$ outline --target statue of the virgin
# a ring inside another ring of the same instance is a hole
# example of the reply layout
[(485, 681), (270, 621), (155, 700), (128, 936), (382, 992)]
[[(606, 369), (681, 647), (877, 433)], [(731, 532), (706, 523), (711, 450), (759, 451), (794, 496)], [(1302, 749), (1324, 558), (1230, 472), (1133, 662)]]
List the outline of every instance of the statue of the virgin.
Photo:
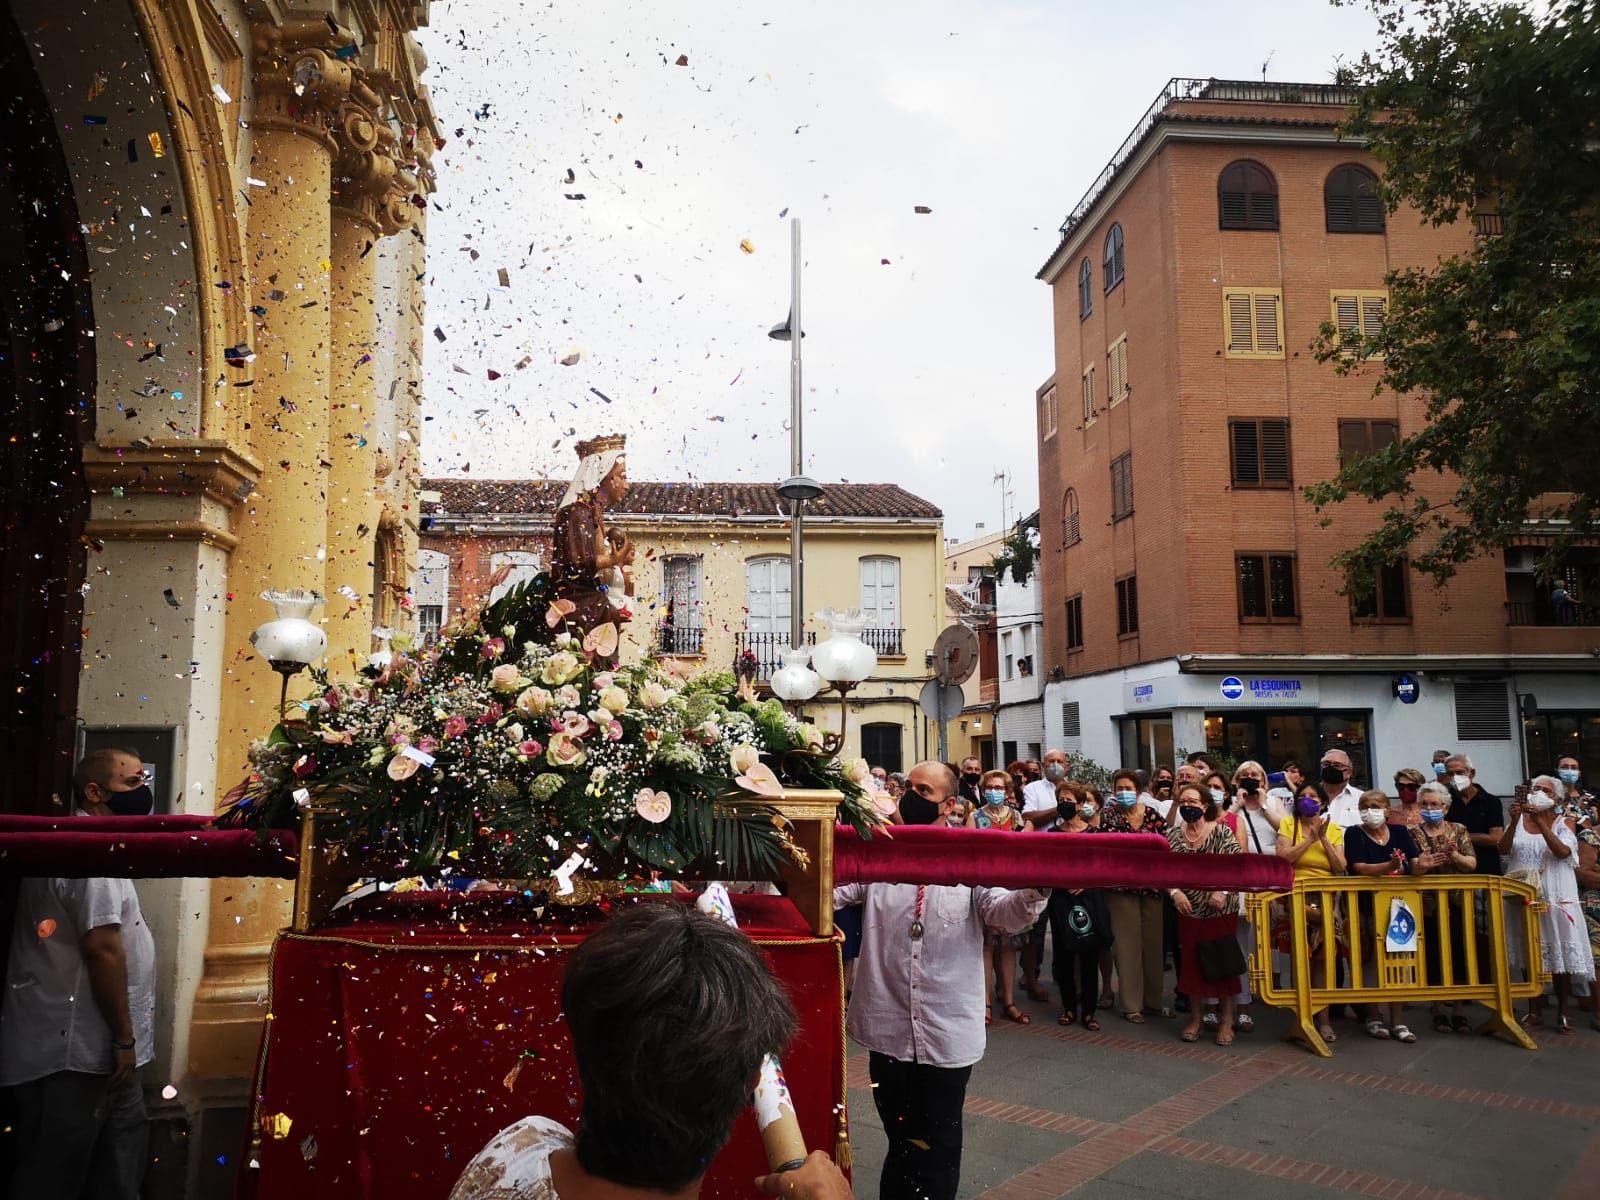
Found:
[(634, 546), (623, 530), (605, 527), (605, 508), (621, 500), (627, 486), (624, 436), (609, 435), (578, 443), (579, 467), (556, 512), (552, 550), (552, 576), (557, 599), (571, 601), (573, 608), (566, 621), (575, 631), (586, 632), (610, 622), (619, 626), (631, 617), (628, 606)]

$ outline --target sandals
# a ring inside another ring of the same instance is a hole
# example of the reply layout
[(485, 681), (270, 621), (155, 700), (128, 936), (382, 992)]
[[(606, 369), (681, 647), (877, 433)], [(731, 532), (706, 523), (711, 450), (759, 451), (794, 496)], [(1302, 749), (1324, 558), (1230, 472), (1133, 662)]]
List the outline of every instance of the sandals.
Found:
[(1216, 1045), (1220, 1047), (1226, 1047), (1231, 1045), (1234, 1040), (1234, 1032), (1230, 1029), (1219, 1029), (1214, 1039)]
[(1317, 1027), (1317, 1032), (1324, 1042), (1330, 1045), (1338, 1041), (1338, 1035), (1330, 1024), (1325, 1022)]
[(1408, 1044), (1416, 1042), (1417, 1038), (1414, 1032), (1409, 1029), (1409, 1027), (1403, 1024), (1396, 1024), (1393, 1028), (1392, 1033), (1393, 1039), (1403, 1043)]
[(1097, 1032), (1102, 1028), (1097, 1019), (1091, 1015), (1085, 1015), (1082, 1019), (1082, 1026), (1086, 1031)]
[(1254, 1024), (1252, 1015), (1248, 1013), (1238, 1013), (1235, 1018), (1234, 1027), (1237, 1032), (1243, 1034), (1251, 1034), (1254, 1030)]
[(1014, 1004), (1006, 1006), (1004, 1010), (1006, 1017), (1013, 1022), (1022, 1025), (1027, 1025), (1031, 1024), (1031, 1017)]
[[(1474, 1031), (1471, 1022), (1465, 1015), (1457, 1014), (1451, 1018), (1451, 1028), (1457, 1034), (1470, 1034)], [(1600, 1028), (1599, 1024), (1596, 1028)]]
[(1444, 1014), (1435, 1014), (1432, 1019), (1433, 1028), (1435, 1032), (1447, 1034), (1452, 1032), (1453, 1026), (1450, 1018)]
[(1186, 1028), (1180, 1032), (1180, 1039), (1186, 1043), (1198, 1043), (1200, 1035), (1199, 1031)]
[(1365, 1028), (1368, 1035), (1373, 1038), (1380, 1040), (1387, 1040), (1391, 1038), (1391, 1031), (1382, 1021), (1374, 1019), (1366, 1022)]
[(1202, 1021), (1203, 1028), (1208, 1031), (1215, 1032), (1220, 1028), (1220, 1017), (1216, 1010), (1208, 1010), (1204, 1015)]
[(1124, 1020), (1137, 1025), (1141, 1025), (1146, 1024), (1146, 1018), (1142, 1012), (1135, 1011), (1133, 1012), (1124, 1012), (1122, 1015)]
[(1071, 1010), (1064, 1010), (1058, 1018), (1058, 1025), (1065, 1026), (1071, 1026), (1077, 1023), (1077, 1015)]
[(1569, 1017), (1565, 1016), (1559, 1016), (1556, 1028), (1558, 1033), (1564, 1036), (1572, 1036), (1574, 1032), (1573, 1026)]

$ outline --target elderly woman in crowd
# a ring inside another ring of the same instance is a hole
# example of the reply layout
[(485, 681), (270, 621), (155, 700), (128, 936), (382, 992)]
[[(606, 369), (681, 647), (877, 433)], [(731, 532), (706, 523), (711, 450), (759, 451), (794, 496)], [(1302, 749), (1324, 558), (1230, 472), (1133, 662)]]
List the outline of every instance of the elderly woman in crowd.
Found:
[[(1152, 889), (1113, 891), (1109, 898), (1113, 936), (1112, 948), (1122, 1014), (1127, 1021), (1142, 1025), (1148, 1016), (1171, 1017), (1171, 1011), (1162, 1004), (1164, 979), (1163, 908), (1161, 893)], [(1109, 806), (1102, 812), (1101, 827), (1106, 832), (1167, 834), (1167, 824), (1157, 811), (1139, 802), (1136, 777), (1124, 768), (1114, 773)]]
[[(1562, 1035), (1572, 1033), (1569, 1008), (1574, 979), (1592, 980), (1594, 973), (1594, 956), (1580, 909), (1577, 870), (1579, 861), (1577, 836), (1567, 823), (1557, 818), (1556, 806), (1565, 796), (1564, 784), (1555, 776), (1541, 775), (1532, 779), (1528, 796), (1511, 804), (1508, 823), (1499, 843), (1507, 877), (1519, 876), (1536, 884), (1547, 907), (1539, 919), (1543, 968), (1551, 973), (1557, 1008), (1557, 1028)], [(1526, 968), (1528, 955), (1519, 938), (1512, 938), (1508, 960), (1513, 968)], [(1530, 1000), (1528, 1024), (1543, 1024), (1543, 996)]]
[[(1381, 789), (1363, 792), (1358, 803), (1358, 824), (1345, 831), (1344, 850), (1349, 874), (1376, 878), (1425, 874), (1429, 867), (1411, 834), (1403, 825), (1389, 825), (1389, 797)], [(1371, 893), (1357, 896), (1356, 934), (1361, 948), (1360, 960), (1370, 966), (1376, 962), (1376, 941), (1383, 936), (1387, 918), (1378, 908)], [(1389, 1020), (1387, 1024), (1369, 1007), (1365, 1015), (1367, 1033), (1374, 1038), (1410, 1043), (1416, 1041), (1415, 1034), (1402, 1022), (1402, 1004), (1387, 1004)]]
[[(1234, 1007), (1245, 960), (1237, 941), (1238, 897), (1230, 892), (1172, 888), (1169, 894), (1178, 914), (1178, 934), (1181, 953), (1178, 988), (1191, 998), (1194, 1012), (1179, 1036), (1188, 1043), (1199, 1040), (1204, 1000), (1220, 1000), (1220, 1019), (1214, 1041), (1223, 1047), (1234, 1041)], [(1175, 787), (1174, 804), (1179, 820), (1168, 832), (1168, 840), (1175, 853), (1236, 854), (1241, 850), (1230, 829), (1220, 821), (1222, 807), (1202, 785), (1184, 784)]]
[[(1285, 815), (1277, 803), (1269, 797), (1266, 782), (1266, 772), (1260, 763), (1248, 759), (1237, 766), (1232, 779), (1229, 805), (1222, 818), (1244, 853), (1276, 855), (1278, 842), (1278, 829)], [(1247, 977), (1242, 977), (1242, 987), (1235, 1001), (1235, 1028), (1242, 1033), (1253, 1032), (1252, 1000)], [(1242, 950), (1247, 957), (1253, 945), (1254, 928), (1241, 914), (1238, 921), (1238, 939)], [(1208, 1010), (1205, 1020), (1206, 1028), (1215, 1028), (1218, 1020), (1213, 1010)]]
[[(1411, 833), (1431, 874), (1471, 874), (1477, 870), (1476, 850), (1465, 827), (1446, 818), (1452, 798), (1447, 787), (1438, 781), (1427, 781), (1419, 785), (1417, 802), (1419, 827)], [(1426, 897), (1422, 915), (1427, 981), (1430, 986), (1467, 983), (1466, 915), (1461, 892), (1449, 896), (1448, 909), (1451, 979), (1444, 980), (1438, 903), (1442, 894)], [(1471, 1033), (1471, 1024), (1465, 1014), (1465, 1001), (1433, 1004), (1432, 1023), (1436, 1032)], [(1487, 971), (1487, 962), (1480, 963), (1480, 971)]]
[[(1326, 799), (1317, 784), (1308, 781), (1296, 789), (1293, 812), (1286, 816), (1279, 827), (1278, 855), (1293, 864), (1296, 879), (1326, 878), (1347, 872), (1343, 848), (1345, 829), (1328, 819)], [(1309, 924), (1307, 949), (1311, 965), (1311, 985), (1317, 989), (1326, 985), (1324, 945), (1326, 936), (1331, 934), (1337, 943), (1336, 952), (1341, 955), (1348, 954), (1343, 910), (1335, 897), (1326, 915), (1318, 903), (1307, 903)], [(1320, 1036), (1328, 1043), (1338, 1040), (1324, 1009), (1314, 1015)], [(1287, 947), (1287, 936), (1274, 936), (1275, 944)]]

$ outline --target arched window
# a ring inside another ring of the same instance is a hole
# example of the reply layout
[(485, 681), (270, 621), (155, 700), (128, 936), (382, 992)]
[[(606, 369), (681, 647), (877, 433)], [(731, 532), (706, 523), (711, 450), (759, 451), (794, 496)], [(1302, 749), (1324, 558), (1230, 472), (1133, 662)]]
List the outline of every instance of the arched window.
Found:
[(1218, 184), (1219, 228), (1227, 230), (1277, 230), (1279, 226), (1278, 198), (1275, 180), (1264, 166), (1249, 160), (1239, 160), (1227, 166), (1220, 174)]
[(402, 606), (401, 601), (408, 591), (404, 550), (397, 526), (386, 519), (380, 526), (374, 538), (373, 551), (372, 623), (375, 628), (398, 629)]
[(1120, 224), (1114, 224), (1105, 239), (1103, 264), (1104, 282), (1104, 291), (1108, 293), (1124, 281), (1124, 237)]
[(1357, 164), (1346, 164), (1334, 169), (1325, 182), (1326, 231), (1343, 233), (1382, 233), (1385, 227), (1384, 209), (1377, 190), (1377, 178), (1372, 172)]
[(1064, 494), (1062, 516), (1062, 544), (1064, 548), (1072, 546), (1081, 541), (1081, 527), (1078, 499), (1074, 488), (1068, 488)]
[(1084, 258), (1081, 263), (1078, 280), (1080, 311), (1080, 320), (1085, 318), (1093, 312), (1092, 286), (1092, 267), (1089, 258)]

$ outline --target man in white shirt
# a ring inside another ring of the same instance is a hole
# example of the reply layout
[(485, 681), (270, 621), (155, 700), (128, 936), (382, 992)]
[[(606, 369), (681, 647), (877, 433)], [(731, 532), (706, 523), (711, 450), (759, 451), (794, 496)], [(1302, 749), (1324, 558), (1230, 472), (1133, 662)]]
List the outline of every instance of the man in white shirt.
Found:
[(1043, 778), (1030, 782), (1024, 787), (1021, 799), (1023, 818), (1030, 830), (1047, 829), (1055, 821), (1057, 813), (1056, 785), (1066, 778), (1068, 761), (1066, 752), (1053, 749), (1046, 752), (1043, 764)]
[(1329, 749), (1320, 760), (1320, 789), (1326, 802), (1325, 813), (1331, 823), (1346, 828), (1359, 824), (1359, 803), (1362, 792), (1350, 784), (1352, 768), (1348, 754), (1341, 749)]
[[(153, 1058), (154, 946), (131, 882), (127, 879), (26, 878), (21, 881), (6, 978), (5, 1008), (0, 1014), (0, 1086), (10, 1088), (19, 1118), (13, 1140), (18, 1155), (9, 1193), (16, 1197), (93, 1197), (97, 1200), (137, 1200), (146, 1163), (147, 1123), (138, 1069)], [(74, 779), (78, 815), (101, 817), (149, 813), (153, 800), (137, 753), (109, 749), (92, 752), (78, 765)]]
[[(972, 1065), (981, 1058), (985, 1047), (983, 940), (986, 925), (1016, 934), (1030, 927), (1043, 911), (1049, 893), (977, 887), (903, 884), (851, 884), (834, 889), (835, 908), (864, 905), (862, 950), (849, 1008), (848, 1033), (870, 1051), (869, 1069), (875, 1103), (889, 1142), (880, 1180), (879, 1200), (954, 1200), (959, 1187), (964, 1099)], [(925, 761), (912, 770), (899, 809), (906, 824), (935, 824), (948, 815), (955, 802), (956, 780), (947, 766)]]

